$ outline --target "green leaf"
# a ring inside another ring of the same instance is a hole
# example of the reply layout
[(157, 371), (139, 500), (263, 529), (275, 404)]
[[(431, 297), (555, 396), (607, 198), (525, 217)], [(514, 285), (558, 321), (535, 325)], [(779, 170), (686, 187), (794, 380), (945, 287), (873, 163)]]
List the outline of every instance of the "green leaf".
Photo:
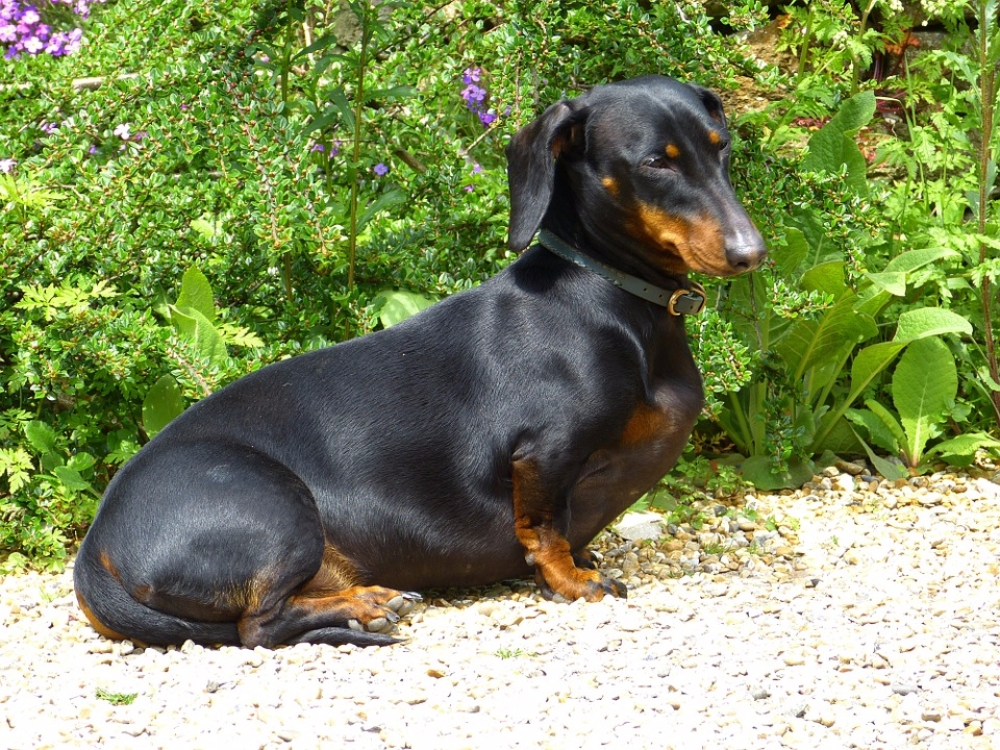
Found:
[(858, 130), (870, 121), (875, 111), (875, 98), (873, 92), (862, 92), (843, 103), (837, 114), (821, 129), (812, 136), (808, 143), (808, 152), (802, 162), (803, 170), (810, 171), (838, 173), (843, 166), (847, 167), (848, 174), (847, 183), (857, 192), (862, 194), (867, 192), (866, 170), (868, 165), (853, 139)]
[(72, 456), (66, 464), (69, 467), (81, 473), (86, 472), (93, 468), (96, 463), (96, 459), (90, 454), (86, 452), (80, 452)]
[(870, 316), (858, 314), (853, 307), (857, 297), (853, 292), (847, 291), (841, 295), (819, 320), (800, 320), (790, 327), (776, 344), (775, 349), (793, 373), (793, 379), (798, 380), (812, 367), (820, 365), (852, 348), (866, 339), (877, 335), (877, 328)]
[(93, 491), (91, 485), (82, 477), (78, 471), (68, 466), (62, 466), (54, 468), (52, 473), (62, 484), (71, 490), (76, 491)]
[(938, 443), (927, 450), (925, 456), (938, 455), (953, 465), (964, 466), (970, 465), (974, 459), (977, 452), (982, 449), (989, 449), (995, 456), (1000, 448), (1000, 441), (983, 432), (976, 432), (961, 435)]
[(215, 365), (223, 364), (227, 354), (223, 338), (208, 319), (199, 311), (190, 307), (181, 308), (171, 304), (168, 308), (170, 315), (170, 321), (179, 335), (194, 346), (199, 356)]
[(817, 264), (806, 271), (801, 277), (800, 285), (804, 290), (824, 292), (835, 297), (840, 295), (846, 289), (844, 263), (841, 259)]
[(214, 303), (214, 298), (211, 287), (206, 277), (196, 266), (192, 266), (185, 273), (182, 279), (181, 290), (176, 303), (176, 308), (189, 308), (198, 312), (210, 322), (214, 321), (216, 313)]
[(882, 272), (880, 273), (869, 273), (865, 276), (881, 289), (895, 296), (904, 296), (906, 291), (906, 274), (903, 272)]
[(774, 459), (769, 456), (758, 455), (747, 458), (740, 466), (741, 472), (745, 479), (753, 484), (756, 489), (764, 491), (799, 488), (811, 479), (815, 472), (815, 466), (811, 461), (795, 459), (787, 462), (787, 469), (777, 471)]
[(401, 85), (383, 89), (376, 89), (366, 93), (365, 98), (367, 102), (382, 100), (392, 100), (417, 96), (420, 91), (416, 88), (411, 86)]
[(901, 450), (906, 442), (906, 436), (903, 428), (893, 414), (884, 406), (873, 399), (866, 399), (865, 404), (868, 408), (883, 424), (891, 433), (894, 439), (896, 450)]
[(884, 420), (868, 409), (848, 409), (844, 415), (849, 421), (864, 428), (871, 442), (886, 452), (894, 454), (899, 452), (900, 446), (892, 429), (890, 429)]
[(972, 326), (966, 318), (951, 311), (941, 308), (925, 307), (904, 312), (900, 315), (895, 335), (893, 341), (905, 343), (933, 336), (949, 333), (972, 335)]
[(896, 367), (892, 380), (892, 397), (906, 435), (905, 452), (911, 467), (916, 467), (921, 461), (924, 448), (933, 428), (948, 414), (957, 394), (958, 380), (954, 357), (947, 345), (937, 337), (913, 341), (907, 348)]
[(859, 130), (870, 122), (876, 111), (876, 101), (874, 93), (869, 90), (858, 94), (845, 101), (826, 127), (833, 126), (845, 135), (855, 135)]
[(851, 386), (849, 402), (853, 402), (881, 371), (886, 368), (906, 345), (902, 343), (890, 342), (881, 342), (869, 346), (861, 350), (856, 354), (851, 370)]
[(375, 299), (376, 304), (381, 301), (382, 305), (379, 314), (379, 318), (383, 326), (387, 328), (401, 321), (434, 304), (437, 300), (405, 290), (386, 290), (379, 293)]
[(960, 253), (946, 247), (929, 247), (904, 252), (898, 255), (888, 262), (883, 271), (887, 272), (901, 272), (908, 273), (919, 269), (929, 264), (950, 258), (957, 258), (961, 257)]
[(38, 453), (44, 454), (53, 453), (56, 449), (56, 433), (54, 429), (44, 422), (37, 420), (32, 420), (25, 425), (24, 430), (26, 438), (31, 445)]
[(861, 440), (861, 442), (873, 466), (878, 474), (887, 479), (892, 480), (903, 479), (909, 476), (909, 471), (898, 462), (879, 456), (872, 450), (868, 444)]
[(359, 233), (377, 213), (394, 205), (402, 204), (407, 201), (407, 195), (402, 190), (394, 189), (379, 196), (375, 201), (368, 205), (359, 218), (357, 226)]
[(176, 380), (170, 375), (164, 375), (157, 380), (147, 393), (142, 406), (143, 427), (151, 438), (185, 410), (185, 403), (179, 386)]

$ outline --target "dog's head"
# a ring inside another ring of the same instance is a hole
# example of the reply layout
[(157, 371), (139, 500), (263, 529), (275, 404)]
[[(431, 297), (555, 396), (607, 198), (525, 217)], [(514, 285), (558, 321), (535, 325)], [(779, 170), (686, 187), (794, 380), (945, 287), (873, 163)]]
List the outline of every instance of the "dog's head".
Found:
[(517, 252), (527, 246), (540, 225), (606, 257), (622, 257), (628, 264), (672, 275), (694, 271), (717, 276), (728, 276), (755, 269), (766, 256), (765, 242), (736, 197), (729, 179), (730, 141), (721, 100), (712, 91), (659, 76), (648, 76), (594, 88), (578, 98), (557, 103), (513, 137), (507, 149), (511, 205), (509, 246)]

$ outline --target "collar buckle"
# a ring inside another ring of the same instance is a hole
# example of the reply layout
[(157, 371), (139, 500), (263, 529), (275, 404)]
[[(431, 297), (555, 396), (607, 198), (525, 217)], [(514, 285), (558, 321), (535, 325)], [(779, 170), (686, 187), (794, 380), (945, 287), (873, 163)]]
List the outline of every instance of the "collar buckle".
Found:
[(669, 312), (674, 316), (687, 315), (697, 315), (702, 312), (706, 304), (707, 296), (702, 286), (695, 282), (690, 282), (692, 289), (678, 289), (673, 292), (666, 306)]

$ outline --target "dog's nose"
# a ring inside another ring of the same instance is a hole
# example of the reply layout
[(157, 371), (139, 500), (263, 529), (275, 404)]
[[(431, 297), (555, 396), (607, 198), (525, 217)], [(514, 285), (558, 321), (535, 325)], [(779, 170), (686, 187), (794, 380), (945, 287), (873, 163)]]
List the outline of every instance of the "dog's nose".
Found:
[(767, 248), (761, 235), (754, 228), (752, 237), (743, 236), (735, 238), (733, 242), (726, 242), (726, 259), (730, 266), (738, 273), (748, 272), (758, 267), (767, 255)]

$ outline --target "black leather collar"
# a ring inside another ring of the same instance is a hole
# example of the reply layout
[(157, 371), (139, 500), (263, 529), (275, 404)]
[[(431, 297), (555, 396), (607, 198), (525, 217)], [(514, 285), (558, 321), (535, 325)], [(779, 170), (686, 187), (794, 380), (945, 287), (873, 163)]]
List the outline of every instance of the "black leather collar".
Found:
[(697, 315), (704, 309), (707, 297), (702, 286), (696, 282), (688, 281), (690, 288), (681, 288), (669, 291), (648, 283), (637, 277), (627, 274), (586, 255), (571, 246), (549, 231), (542, 229), (537, 240), (546, 249), (564, 259), (594, 272), (627, 292), (665, 308), (673, 315)]

